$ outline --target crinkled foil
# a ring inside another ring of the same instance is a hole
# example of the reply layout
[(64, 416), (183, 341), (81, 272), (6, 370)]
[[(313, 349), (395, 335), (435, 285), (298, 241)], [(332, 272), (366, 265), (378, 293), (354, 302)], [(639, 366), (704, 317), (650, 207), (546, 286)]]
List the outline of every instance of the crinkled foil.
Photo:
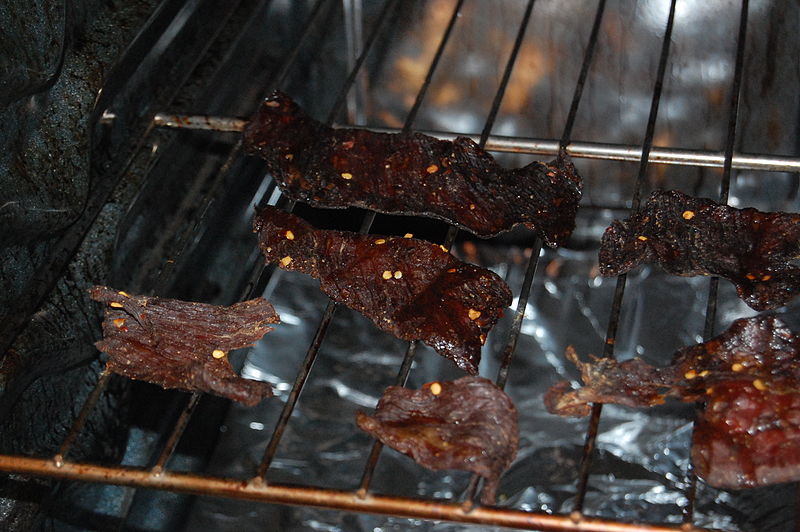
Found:
[[(585, 180), (584, 198), (573, 240), (567, 248), (542, 252), (506, 389), (519, 411), (521, 434), (519, 455), (500, 483), (498, 506), (569, 515), (574, 505), (587, 419), (565, 419), (546, 413), (541, 397), (547, 388), (563, 378), (577, 382), (578, 373), (563, 357), (565, 347), (572, 344), (582, 357), (602, 352), (616, 280), (599, 277), (596, 254), (602, 232), (613, 219), (626, 217), (639, 163), (575, 160)], [(269, 481), (356, 490), (373, 441), (353, 423), (356, 411), (372, 409), (385, 388), (393, 383), (408, 344), (381, 332), (358, 313), (339, 307), (267, 475)], [(675, 403), (649, 409), (604, 406), (584, 509), (586, 515), (628, 521), (680, 524), (685, 500), (694, 406)], [(723, 150), (738, 25), (739, 2), (678, 2), (670, 61), (654, 137), (656, 145), (709, 150)], [(638, 145), (644, 137), (669, 1), (608, 2), (595, 57), (572, 134), (574, 140)], [(244, 375), (273, 383), (277, 397), (249, 410), (233, 404), (208, 473), (250, 478), (258, 466), (287, 395), (328, 302), (315, 281), (299, 274), (278, 273), (266, 291), (283, 322), (248, 354)], [(493, 129), (494, 134), (560, 139), (595, 13), (596, 2), (537, 1), (528, 33)], [(483, 126), (524, 7), (524, 2), (468, 2), (413, 128), (478, 133)], [(795, 153), (798, 73), (775, 65), (796, 64), (797, 33), (791, 29), (797, 9), (786, 14), (774, 3), (751, 1), (737, 148), (750, 153)], [(640, 356), (653, 363), (666, 364), (675, 350), (702, 340), (709, 279), (672, 277), (648, 265), (628, 274), (615, 352), (618, 359)], [(424, 77), (454, 3), (445, 0), (414, 3), (397, 22), (380, 70), (370, 73), (364, 124), (400, 128)], [(488, 528), (200, 497), (190, 516), (187, 529), (364, 531), (415, 530), (484, 530)], [(793, 530), (795, 490), (792, 485), (734, 492), (712, 489), (700, 482), (695, 505), (695, 525), (734, 530)], [(470, 476), (461, 472), (430, 472), (390, 449), (383, 450), (370, 490), (376, 493), (461, 501)], [(528, 232), (519, 230), (497, 240), (460, 242), (454, 251), (460, 258), (494, 269), (519, 293), (532, 239)], [(795, 175), (735, 170), (730, 204), (773, 210), (798, 210)], [(643, 194), (655, 187), (674, 188), (709, 197), (719, 197), (720, 170), (651, 164)], [(427, 347), (419, 346), (408, 386), (461, 376), (454, 366)], [(495, 378), (517, 301), (491, 333), (483, 352), (480, 374)], [(735, 318), (755, 314), (737, 298), (731, 284), (721, 281), (715, 331), (723, 331)], [(304, 96), (304, 104), (319, 117), (332, 92)], [(531, 156), (502, 154), (498, 158), (507, 166), (526, 164)]]
[[(541, 257), (506, 388), (518, 408), (521, 434), (519, 456), (500, 482), (498, 506), (565, 515), (572, 511), (587, 419), (565, 419), (545, 412), (542, 395), (550, 385), (564, 378), (577, 380), (577, 372), (563, 357), (564, 346), (571, 344), (583, 355), (601, 350), (615, 281), (595, 276), (596, 251), (545, 251)], [(385, 387), (392, 384), (408, 344), (381, 332), (358, 313), (339, 307), (268, 474), (269, 481), (356, 490), (373, 441), (358, 430), (353, 419), (357, 410), (372, 410)], [(693, 407), (676, 403), (647, 410), (605, 406), (584, 511), (588, 515), (631, 521), (679, 523), (684, 504)], [(282, 273), (267, 294), (283, 320), (248, 356), (243, 375), (272, 383), (279, 397), (252, 409), (233, 406), (224, 427), (211, 472), (248, 478), (260, 461), (290, 385), (312, 339), (326, 303), (316, 281), (299, 274)], [(620, 328), (619, 359), (637, 355), (656, 363), (666, 363), (675, 349), (700, 339), (708, 278), (678, 279), (646, 267), (628, 276)], [(281, 507), (210, 498), (196, 505), (190, 524), (212, 522), (217, 530), (380, 530), (408, 530), (410, 520), (294, 507)], [(743, 531), (752, 522), (792, 523), (789, 487), (726, 493), (700, 485), (696, 524)], [(470, 476), (463, 472), (430, 472), (392, 449), (384, 449), (370, 489), (377, 493), (461, 501)], [(479, 245), (471, 258), (503, 275), (518, 294), (526, 262), (525, 252), (515, 247), (504, 249)], [(408, 386), (417, 387), (426, 382), (459, 377), (457, 368), (428, 348), (419, 346)], [(490, 335), (484, 350), (480, 374), (495, 377), (513, 314), (511, 308)], [(722, 285), (720, 322), (752, 313)], [(458, 524), (412, 522), (416, 530), (466, 530), (472, 527)], [(510, 262), (491, 262), (500, 255), (511, 258)]]

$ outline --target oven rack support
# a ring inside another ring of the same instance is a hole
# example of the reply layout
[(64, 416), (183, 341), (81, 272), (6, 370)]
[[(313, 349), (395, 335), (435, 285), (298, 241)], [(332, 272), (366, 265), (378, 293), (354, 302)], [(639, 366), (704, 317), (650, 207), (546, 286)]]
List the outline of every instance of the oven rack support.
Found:
[[(153, 116), (153, 125), (157, 127), (180, 129), (207, 130), (222, 132), (242, 132), (248, 120), (239, 118), (199, 115), (182, 115), (159, 112)], [(640, 162), (644, 147), (637, 145), (593, 142), (571, 141), (565, 147), (568, 154), (575, 158), (628, 162)], [(723, 168), (725, 164), (725, 151), (699, 150), (661, 147), (653, 146), (649, 152), (649, 163)], [(496, 135), (488, 135), (485, 148), (489, 151), (541, 155), (557, 155), (560, 148), (560, 140)], [(800, 172), (800, 157), (762, 154), (732, 153), (731, 168), (739, 170), (782, 172)], [(442, 140), (452, 141), (458, 137), (467, 137), (476, 142), (480, 141), (480, 136), (476, 134), (426, 130), (417, 131)], [(393, 128), (363, 127), (367, 130), (382, 133), (400, 133), (401, 129)], [(347, 125), (335, 124), (334, 127), (354, 127)]]

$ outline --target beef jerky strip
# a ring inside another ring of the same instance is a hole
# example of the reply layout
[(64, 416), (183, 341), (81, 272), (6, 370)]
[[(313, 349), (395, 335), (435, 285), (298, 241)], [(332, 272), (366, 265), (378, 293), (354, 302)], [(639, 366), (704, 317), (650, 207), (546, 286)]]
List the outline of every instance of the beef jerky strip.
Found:
[(360, 129), (333, 129), (309, 117), (300, 107), (284, 94), (276, 92), (265, 100), (244, 129), (244, 141), (247, 151), (263, 158), (282, 191), (292, 199), (321, 207), (338, 208), (357, 206), (385, 213), (428, 216), (443, 220), (482, 237), (490, 237), (521, 224), (535, 231), (551, 247), (564, 244), (573, 230), (583, 183), (568, 157), (563, 154), (549, 164), (535, 162), (518, 169), (504, 169), (486, 152), (470, 139), (461, 136), (451, 143), (418, 133), (383, 134)]
[(114, 372), (127, 377), (156, 384), (164, 388), (207, 392), (238, 401), (248, 406), (253, 406), (273, 394), (268, 383), (241, 378), (233, 370), (227, 357), (229, 351), (251, 345), (272, 329), (266, 324), (279, 323), (279, 318), (270, 303), (260, 298), (249, 300), (226, 307), (163, 298), (132, 295), (103, 286), (95, 286), (88, 292), (93, 300), (106, 303), (105, 318), (102, 325), (104, 338), (95, 344), (99, 350), (109, 355), (108, 368)]
[(608, 276), (624, 274), (643, 262), (657, 262), (670, 273), (680, 275), (713, 275), (726, 278), (735, 284), (738, 294), (748, 305), (757, 310), (773, 309), (785, 304), (800, 291), (800, 268), (791, 264), (791, 260), (800, 258), (800, 214), (776, 212), (761, 212), (752, 208), (738, 209), (716, 203), (708, 199), (695, 198), (676, 191), (657, 191), (652, 193), (644, 207), (624, 221), (614, 221), (603, 236), (599, 256), (601, 275)]
[(405, 340), (422, 340), (471, 375), (477, 373), (481, 348), (489, 331), (511, 302), (511, 292), (503, 280), (491, 271), (457, 260), (442, 246), (411, 238), (385, 237), (340, 231), (318, 230), (300, 218), (272, 206), (257, 211), (253, 229), (258, 232), (259, 244), (267, 262), (277, 262), (282, 269), (299, 271), (319, 279), (321, 290), (334, 300), (362, 313), (373, 321), (379, 328)]
[(372, 417), (358, 411), (356, 421), (360, 428), (390, 447), (411, 457), (419, 464), (430, 469), (455, 469), (471, 471), (485, 478), (486, 482), (482, 495), (483, 504), (494, 504), (499, 478), (516, 456), (519, 440), (516, 410), (510, 398), (489, 380), (483, 378), (467, 376), (454, 381), (428, 383), (418, 390), (392, 386), (386, 389)]
[(672, 364), (665, 367), (654, 367), (638, 359), (618, 363), (611, 359), (596, 359), (590, 363), (582, 363), (571, 350), (567, 355), (580, 367), (584, 387), (572, 391), (568, 382), (561, 382), (550, 389), (545, 396), (545, 404), (552, 413), (570, 416), (584, 416), (591, 411), (589, 403), (594, 402), (641, 406), (658, 405), (670, 397), (689, 402), (701, 402), (703, 406), (693, 435), (692, 458), (697, 474), (712, 486), (728, 489), (762, 486), (773, 483), (800, 480), (800, 339), (778, 318), (770, 314), (735, 321), (727, 331), (707, 342), (682, 349), (676, 353)]

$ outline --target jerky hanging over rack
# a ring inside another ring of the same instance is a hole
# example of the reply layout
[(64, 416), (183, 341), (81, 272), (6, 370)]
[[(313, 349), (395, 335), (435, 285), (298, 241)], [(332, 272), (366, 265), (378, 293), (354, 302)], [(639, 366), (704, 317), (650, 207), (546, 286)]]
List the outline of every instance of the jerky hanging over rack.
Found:
[(213, 393), (252, 406), (273, 395), (269, 383), (241, 378), (235, 373), (227, 358), (228, 351), (251, 345), (272, 329), (266, 324), (279, 323), (279, 318), (270, 303), (260, 298), (244, 301), (228, 307), (163, 298), (131, 295), (104, 286), (95, 286), (88, 292), (93, 300), (106, 303), (105, 318), (102, 325), (104, 338), (95, 344), (99, 350), (109, 354), (108, 369), (130, 378), (150, 382), (166, 388)]
[(284, 194), (292, 199), (321, 207), (338, 208), (356, 206), (384, 213), (427, 216), (441, 219), (481, 237), (490, 237), (521, 224), (535, 231), (551, 248), (564, 244), (573, 230), (583, 182), (565, 153), (548, 164), (534, 162), (520, 169), (504, 169), (471, 139), (460, 137), (453, 142), (440, 140), (418, 133), (383, 134), (360, 129), (333, 129), (307, 116), (300, 107), (284, 94), (275, 92), (263, 102), (244, 130), (244, 141), (247, 151), (263, 158)]
[(773, 309), (781, 306), (800, 292), (800, 268), (791, 264), (791, 260), (800, 258), (800, 215), (780, 212), (761, 212), (753, 208), (739, 209), (719, 204), (707, 199), (695, 198), (676, 191), (657, 191), (652, 193), (644, 207), (624, 221), (614, 221), (603, 236), (599, 256), (601, 275), (610, 276), (626, 273), (643, 262), (657, 262), (670, 273), (684, 276), (709, 275), (724, 277), (735, 284), (738, 294), (748, 305), (757, 310)]
[(485, 478), (486, 483), (482, 495), (483, 504), (494, 504), (499, 478), (516, 456), (518, 445), (517, 413), (511, 399), (488, 379), (477, 377), (464, 377), (454, 381), (428, 383), (418, 390), (392, 386), (386, 389), (372, 417), (358, 411), (357, 423), (360, 428), (394, 449), (410, 456), (419, 464), (430, 469), (455, 469), (471, 471)]
[(459, 261), (441, 246), (412, 238), (374, 236), (342, 231), (318, 230), (300, 218), (274, 207), (266, 207), (256, 213), (253, 229), (258, 232), (259, 244), (267, 262), (277, 263), (282, 269), (299, 271), (319, 279), (321, 290), (334, 300), (364, 314), (380, 328), (404, 340), (422, 340), (470, 374), (477, 374), (481, 349), (487, 334), (512, 300), (511, 291), (501, 278), (489, 270)]
[(591, 412), (590, 402), (613, 403), (631, 406), (648, 406), (660, 404), (671, 397), (687, 402), (700, 402), (704, 404), (693, 435), (692, 458), (696, 473), (712, 486), (727, 489), (755, 487), (774, 483), (800, 480), (800, 340), (777, 316), (765, 315), (735, 321), (727, 331), (707, 342), (682, 349), (676, 353), (672, 364), (665, 367), (654, 367), (639, 359), (617, 362), (611, 358), (595, 359), (589, 363), (581, 362), (573, 350), (568, 349), (567, 356), (580, 368), (584, 387), (572, 391), (567, 381), (556, 384), (546, 394), (544, 402), (551, 413), (568, 416), (584, 416)]

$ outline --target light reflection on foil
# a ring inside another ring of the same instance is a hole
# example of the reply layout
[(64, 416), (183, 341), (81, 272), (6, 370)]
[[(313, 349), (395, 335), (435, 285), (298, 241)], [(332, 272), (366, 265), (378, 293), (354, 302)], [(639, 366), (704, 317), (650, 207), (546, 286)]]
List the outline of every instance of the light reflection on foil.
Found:
[[(580, 374), (562, 355), (570, 344), (583, 359), (602, 352), (616, 280), (600, 278), (596, 259), (600, 236), (613, 218), (624, 216), (638, 165), (582, 160), (575, 162), (585, 179), (584, 205), (599, 208), (581, 210), (570, 249), (542, 251), (506, 388), (519, 410), (521, 431), (519, 455), (501, 481), (498, 505), (533, 511), (567, 514), (572, 510), (587, 421), (550, 416), (544, 409), (542, 393), (562, 378), (577, 383)], [(393, 384), (407, 344), (384, 334), (355, 312), (339, 308), (268, 474), (268, 481), (357, 489), (372, 441), (354, 427), (355, 412), (372, 408), (387, 385)], [(684, 506), (693, 406), (669, 404), (646, 410), (604, 406), (585, 506), (585, 514), (629, 521), (680, 523)], [(739, 3), (722, 0), (703, 3), (679, 1), (673, 46), (655, 143), (698, 149), (721, 149), (726, 124), (725, 113)], [(572, 137), (585, 141), (640, 143), (650, 109), (654, 67), (668, 7), (667, 1), (651, 0), (645, 3), (610, 2)], [(298, 274), (284, 274), (269, 283), (268, 294), (283, 322), (250, 352), (243, 375), (272, 383), (278, 397), (251, 409), (233, 405), (210, 470), (249, 479), (257, 466), (297, 370), (309, 346), (326, 304), (316, 282)], [(539, 0), (493, 133), (560, 139), (596, 3)], [(524, 3), (467, 2), (451, 47), (447, 51), (413, 128), (467, 132), (481, 131)], [(621, 359), (639, 356), (654, 364), (667, 364), (675, 350), (701, 340), (709, 279), (672, 277), (655, 267), (640, 267), (628, 275), (615, 354)], [(306, 508), (285, 507), (200, 497), (186, 529), (244, 530), (449, 531), (494, 529)], [(372, 79), (370, 125), (401, 126), (421, 82), (454, 2), (437, 0), (422, 4), (422, 17), (400, 21), (385, 71)], [(732, 493), (711, 489), (699, 484), (695, 524), (731, 530), (792, 530), (794, 491), (783, 486)], [(795, 147), (790, 136), (769, 135), (774, 128), (795, 131), (794, 123), (774, 125), (782, 117), (796, 117), (794, 78), (788, 83), (756, 77), (745, 79), (742, 113), (751, 117), (740, 133), (740, 144), (753, 152), (790, 153)], [(403, 455), (384, 448), (371, 491), (409, 497), (460, 499), (470, 477), (466, 473), (425, 471)], [(487, 242), (477, 241), (466, 257), (503, 275), (518, 295), (527, 259), (521, 244), (531, 245), (524, 230)], [(798, 210), (789, 175), (742, 173), (735, 176), (730, 204)], [(712, 197), (718, 195), (719, 171), (660, 166), (650, 168), (650, 184)], [(766, 34), (794, 51), (796, 39), (790, 25), (776, 27), (767, 2), (754, 2), (751, 12), (752, 63), (760, 62)], [(462, 376), (449, 362), (420, 345), (408, 386)], [(510, 309), (488, 338), (480, 368), (483, 376), (495, 377), (513, 315)], [(729, 283), (720, 282), (717, 330), (754, 312), (741, 302)], [(529, 163), (530, 155), (504, 154), (497, 158), (504, 165)], [(772, 125), (762, 125), (761, 114), (772, 116)]]

